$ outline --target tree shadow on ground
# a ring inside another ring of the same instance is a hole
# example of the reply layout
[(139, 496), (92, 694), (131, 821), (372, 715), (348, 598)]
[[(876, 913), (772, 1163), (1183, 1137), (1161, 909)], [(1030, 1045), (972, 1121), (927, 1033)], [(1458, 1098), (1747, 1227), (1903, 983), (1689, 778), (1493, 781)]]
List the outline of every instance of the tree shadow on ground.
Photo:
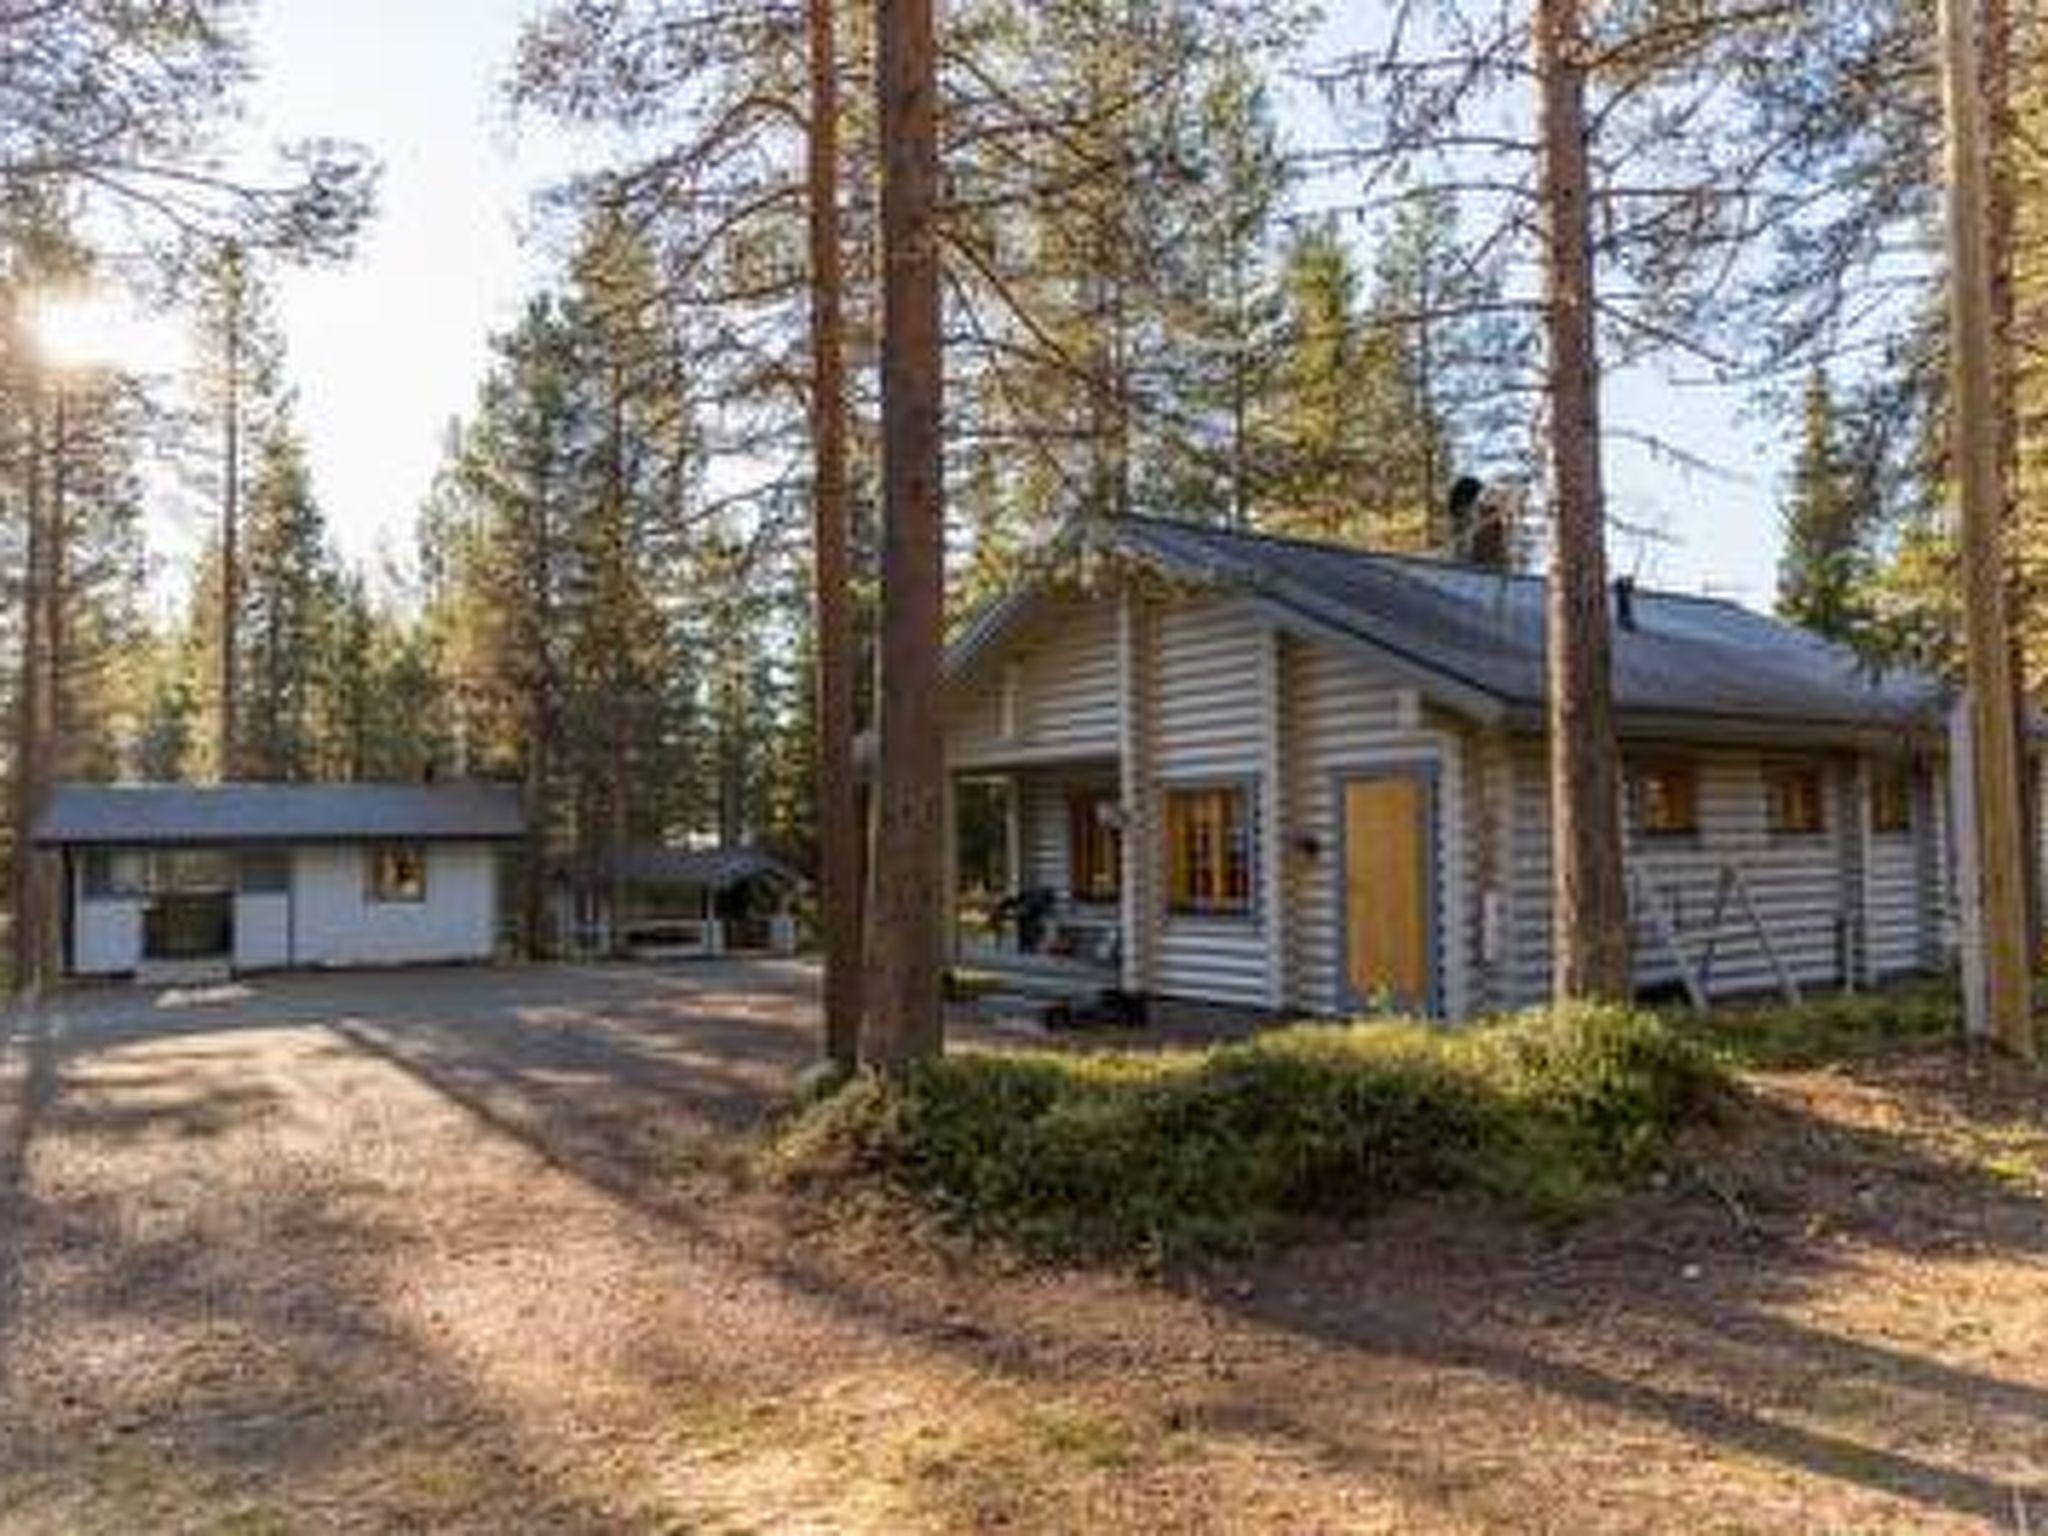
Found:
[[(260, 1136), (231, 1164), (194, 1161), (173, 1121), (149, 1127), (150, 1105), (124, 1105), (118, 1078), (70, 1103), (67, 1082), (47, 1066), (21, 1074), (38, 1092), (14, 1094), (11, 1173), (0, 1243), (9, 1306), (0, 1316), (0, 1526), (111, 1531), (174, 1528), (296, 1528), (306, 1519), (364, 1529), (503, 1530), (506, 1526), (595, 1533), (620, 1529), (620, 1511), (599, 1507), (549, 1476), (514, 1424), (485, 1404), (461, 1373), (378, 1307), (379, 1284), (399, 1245), (336, 1189), (265, 1162)], [(220, 1137), (250, 1136), (249, 1098), (229, 1084)], [(173, 1164), (168, 1187), (145, 1188), (150, 1159), (160, 1179), (164, 1158)], [(24, 1172), (32, 1138), (46, 1148), (32, 1181)]]
[[(870, 1335), (1047, 1395), (1110, 1393), (1166, 1430), (1284, 1447), (1338, 1476), (1393, 1486), (1464, 1521), (1503, 1526), (1617, 1524), (1603, 1485), (1630, 1469), (1656, 1476), (1659, 1523), (2005, 1524), (2048, 1503), (2048, 1386), (2024, 1351), (2048, 1331), (2048, 1215), (2040, 1196), (1900, 1128), (1845, 1118), (1797, 1094), (1758, 1099), (1728, 1133), (1688, 1150), (1672, 1188), (1637, 1194), (1571, 1230), (1549, 1233), (1472, 1202), (1413, 1203), (1261, 1261), (1200, 1267), (1152, 1288), (1087, 1274), (1067, 1278), (910, 1251), (873, 1265), (795, 1205), (751, 1221), (736, 1216), (747, 1133), (782, 1104), (812, 1051), (808, 1006), (785, 990), (750, 991), (743, 977), (601, 977), (585, 987), (550, 980), (462, 1014), (435, 990), (343, 1016), (313, 1010), (342, 1052), (389, 1065), (567, 1176)], [(1950, 1339), (1942, 1317), (1845, 1312), (1866, 1272), (1904, 1308), (1938, 1308), (1951, 1265), (2004, 1265), (2041, 1298), (1989, 1342)], [(179, 1293), (244, 1283), (200, 1248), (132, 1243), (125, 1274), (79, 1290), (78, 1307), (116, 1315), (167, 1283)], [(409, 1341), (318, 1319), (352, 1290), (337, 1279), (335, 1297), (314, 1302), (309, 1357), (355, 1350), (369, 1366), (343, 1396), (376, 1406), (377, 1375)], [(77, 1208), (61, 1244), (120, 1254), (107, 1214)], [(777, 1395), (804, 1383), (813, 1360), (765, 1357), (749, 1389)], [(1762, 1506), (1756, 1481), (1716, 1489), (1707, 1461), (1797, 1488)], [(237, 1303), (281, 1336), (309, 1326), (300, 1311), (264, 1313), (261, 1293)], [(297, 1264), (324, 1247), (317, 1205), (289, 1237)], [(453, 1442), (465, 1431), (458, 1382), (450, 1410), (425, 1417)], [(486, 1447), (506, 1433), (483, 1416), (475, 1433)], [(328, 1432), (346, 1444), (358, 1433), (344, 1418)]]
[[(1314, 1245), (1260, 1264), (1227, 1266), (1192, 1287), (1201, 1304), (1305, 1341), (1359, 1375), (1452, 1373), (1484, 1379), (1504, 1400), (1525, 1399), (1664, 1431), (1715, 1455), (1763, 1463), (1934, 1514), (1997, 1521), (2048, 1502), (2037, 1471), (2048, 1459), (2048, 1387), (2010, 1375), (1820, 1328), (1788, 1315), (1864, 1251), (1936, 1261), (1975, 1253), (2031, 1262), (2048, 1250), (2048, 1214), (2039, 1198), (1890, 1130), (1833, 1123), (1784, 1103), (1754, 1103), (1739, 1134), (1700, 1158), (1686, 1189), (1641, 1198), (1564, 1236), (1542, 1234), (1497, 1212), (1429, 1206), (1392, 1214), (1343, 1265), (1318, 1259)], [(531, 1024), (488, 1036), (421, 1023), (342, 1027), (350, 1042), (389, 1060), (573, 1176), (703, 1239), (721, 1242), (775, 1280), (868, 1325), (1022, 1379), (1120, 1369), (1113, 1340), (1008, 1326), (979, 1295), (968, 1327), (938, 1292), (889, 1274), (866, 1276), (782, 1235), (770, 1252), (725, 1232), (648, 1138), (626, 1129), (665, 1117), (719, 1137), (747, 1128), (777, 1103), (757, 1070), (763, 1049), (786, 1074), (809, 1053), (744, 1016), (627, 1011), (592, 1033), (520, 1040)], [(1320, 1461), (1414, 1480), (1432, 1497), (1450, 1497), (1442, 1473), (1389, 1463), (1390, 1422), (1355, 1408), (1325, 1416), (1281, 1379), (1251, 1376), (1224, 1390), (1196, 1393), (1195, 1423), (1251, 1425), (1311, 1449)], [(1473, 1224), (1498, 1234), (1490, 1253), (1470, 1246)]]
[[(1765, 1464), (1891, 1503), (1890, 1520), (1952, 1518), (2022, 1528), (2048, 1506), (2048, 1382), (2028, 1341), (2048, 1325), (2048, 1203), (2030, 1190), (1893, 1126), (1844, 1122), (1790, 1099), (1755, 1099), (1727, 1131), (1687, 1146), (1676, 1187), (1637, 1195), (1561, 1234), (1542, 1234), (1491, 1211), (1410, 1204), (1348, 1241), (1327, 1242), (1190, 1277), (1195, 1292), (1242, 1318), (1356, 1357), (1481, 1379), (1620, 1425), (1658, 1425), (1724, 1462)], [(1261, 1405), (1267, 1419), (1341, 1457), (1311, 1405), (1280, 1398)], [(1974, 1315), (1988, 1286), (2012, 1312), (1998, 1320)], [(1985, 1265), (1996, 1277), (1951, 1300), (1947, 1292)]]

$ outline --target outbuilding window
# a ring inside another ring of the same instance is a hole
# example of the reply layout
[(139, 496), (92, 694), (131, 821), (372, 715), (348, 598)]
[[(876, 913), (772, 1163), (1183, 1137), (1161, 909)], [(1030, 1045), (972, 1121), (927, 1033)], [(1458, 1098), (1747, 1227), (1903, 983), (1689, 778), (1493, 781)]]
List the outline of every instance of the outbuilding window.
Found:
[(1699, 794), (1697, 766), (1688, 760), (1672, 758), (1649, 761), (1636, 766), (1631, 775), (1637, 832), (1649, 836), (1690, 836), (1699, 831)]
[(286, 894), (291, 889), (291, 857), (288, 848), (256, 848), (243, 851), (239, 859), (239, 890), (245, 894)]
[(426, 859), (424, 846), (416, 843), (386, 843), (373, 846), (369, 851), (370, 875), (370, 899), (377, 903), (400, 904), (425, 902), (426, 894)]
[(1242, 915), (1251, 912), (1251, 833), (1248, 790), (1243, 784), (1168, 789), (1164, 800), (1170, 909), (1178, 913), (1202, 915)]
[(120, 899), (141, 897), (149, 891), (149, 858), (147, 852), (131, 849), (93, 848), (86, 851), (83, 860), (83, 885), (85, 897), (89, 899)]
[(1766, 766), (1765, 773), (1769, 830), (1777, 834), (1816, 834), (1825, 830), (1825, 777), (1819, 766), (1805, 763), (1782, 763)]

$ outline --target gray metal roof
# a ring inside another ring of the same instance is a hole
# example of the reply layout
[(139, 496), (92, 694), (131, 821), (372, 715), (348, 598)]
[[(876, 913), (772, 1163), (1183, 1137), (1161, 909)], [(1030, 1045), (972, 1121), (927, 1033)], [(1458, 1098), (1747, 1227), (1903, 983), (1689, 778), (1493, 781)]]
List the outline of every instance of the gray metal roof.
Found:
[[(1545, 580), (1437, 559), (1383, 553), (1130, 515), (1091, 526), (1088, 543), (1139, 558), (1179, 577), (1247, 589), (1322, 631), (1342, 631), (1384, 653), (1521, 714), (1540, 710), (1545, 700)], [(1938, 723), (1945, 693), (1936, 679), (1909, 669), (1875, 673), (1851, 649), (1729, 601), (1636, 588), (1633, 627), (1614, 627), (1614, 688), (1617, 707), (1625, 717), (1740, 719), (1795, 729), (1925, 729)], [(964, 645), (995, 638), (971, 626)]]
[(475, 781), (434, 784), (295, 784), (239, 783), (206, 786), (66, 784), (57, 786), (32, 835), (35, 843), (52, 845), (355, 841), (376, 839), (489, 840), (518, 838), (525, 829), (516, 787)]

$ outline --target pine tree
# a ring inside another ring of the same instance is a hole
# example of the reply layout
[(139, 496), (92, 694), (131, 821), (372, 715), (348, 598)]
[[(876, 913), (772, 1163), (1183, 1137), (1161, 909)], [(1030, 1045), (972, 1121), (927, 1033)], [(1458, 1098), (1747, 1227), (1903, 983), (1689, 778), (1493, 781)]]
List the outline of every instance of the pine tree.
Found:
[(1778, 611), (1784, 617), (1831, 638), (1854, 641), (1866, 626), (1869, 566), (1864, 539), (1868, 510), (1857, 501), (1855, 482), (1840, 437), (1838, 413), (1826, 371), (1817, 367), (1810, 373), (1804, 397), (1801, 438), (1784, 515), (1784, 553), (1780, 564)]
[(1456, 190), (1447, 184), (1407, 188), (1375, 251), (1374, 290), (1364, 320), (1368, 336), (1384, 337), (1380, 354), (1399, 382), (1383, 393), (1392, 408), (1386, 431), (1374, 433), (1382, 457), (1374, 478), (1405, 485), (1404, 498), (1423, 512), (1415, 534), (1423, 547), (1446, 549), (1450, 538), (1442, 520), (1451, 485), (1461, 476), (1519, 477), (1528, 471), (1532, 455), (1525, 395), (1520, 385), (1535, 357), (1535, 335), (1521, 308), (1505, 298), (1505, 264), (1467, 249)]
[(1159, 361), (1149, 417), (1139, 423), (1141, 464), (1140, 505), (1173, 515), (1249, 526), (1263, 477), (1259, 411), (1271, 386), (1279, 298), (1273, 275), (1272, 238), (1290, 178), (1267, 92), (1251, 64), (1232, 58), (1203, 82), (1197, 106), (1177, 128), (1183, 138), (1176, 151), (1182, 173), (1202, 194), (1191, 200), (1176, 186), (1168, 201), (1193, 202), (1162, 252), (1160, 330), (1171, 342)]
[(1272, 229), (1287, 182), (1258, 71), (1294, 35), (1300, 16), (1285, 3), (1216, 8), (1182, 3), (1130, 6), (1103, 0), (1070, 0), (1054, 5), (984, 4), (956, 22), (949, 57), (959, 59), (950, 204), (945, 229), (963, 335), (953, 352), (956, 435), (965, 445), (957, 519), (973, 563), (971, 593), (1011, 580), (1017, 558), (1074, 511), (1249, 517), (1257, 461), (1254, 396), (1264, 394)]
[(1252, 499), (1260, 524), (1275, 530), (1376, 548), (1420, 550), (1431, 546), (1431, 465), (1448, 460), (1442, 418), (1414, 363), (1410, 322), (1402, 315), (1361, 313), (1358, 274), (1351, 252), (1332, 226), (1320, 221), (1301, 230), (1287, 251), (1283, 279), (1283, 312), (1269, 390), (1260, 404), (1263, 475)]
[(1548, 464), (1554, 529), (1547, 587), (1547, 651), (1553, 907), (1552, 985), (1557, 1000), (1628, 997), (1633, 989), (1627, 899), (1623, 873), (1620, 767), (1614, 728), (1605, 550), (1591, 173), (1586, 92), (1590, 47), (1585, 0), (1538, 0), (1533, 29), (1535, 71), (1541, 104), (1539, 156), (1544, 255)]
[(942, 354), (938, 233), (938, 43), (931, 0), (878, 0), (876, 16), (881, 48), (876, 87), (886, 158), (882, 203), (884, 289), (881, 380), (883, 431), (883, 542), (874, 867), (887, 873), (874, 887), (873, 1001), (864, 1023), (863, 1057), (892, 1072), (939, 1053), (943, 1045), (941, 847), (944, 770), (939, 696), (944, 604), (944, 494), (940, 421)]
[(317, 759), (317, 697), (337, 578), (321, 515), (314, 500), (302, 441), (286, 417), (271, 424), (258, 446), (247, 498), (244, 565), (239, 586), (239, 645), (246, 663), (241, 670), (243, 694), (235, 712), (244, 720), (235, 772), (258, 780), (306, 780), (315, 776)]
[(1268, 478), (1255, 502), (1261, 524), (1281, 532), (1373, 543), (1379, 531), (1360, 528), (1357, 492), (1366, 454), (1359, 403), (1358, 276), (1347, 248), (1330, 225), (1318, 223), (1300, 232), (1287, 252), (1283, 281), (1284, 307), (1281, 349), (1274, 371), (1274, 386), (1262, 410), (1269, 438)]
[(36, 330), (37, 310), (15, 301), (21, 291), (59, 292), (79, 287), (92, 273), (91, 259), (56, 213), (47, 210), (10, 232), (23, 243), (0, 288), (0, 513), (19, 558), (10, 595), (13, 729), (9, 744), (9, 910), (13, 919), (12, 974), (16, 986), (37, 987), (57, 964), (58, 871), (54, 859), (29, 852), (19, 834), (34, 822), (53, 782), (69, 777), (106, 778), (116, 771), (126, 660), (139, 638), (142, 574), (139, 467), (147, 420), (136, 384), (111, 367), (48, 355)]

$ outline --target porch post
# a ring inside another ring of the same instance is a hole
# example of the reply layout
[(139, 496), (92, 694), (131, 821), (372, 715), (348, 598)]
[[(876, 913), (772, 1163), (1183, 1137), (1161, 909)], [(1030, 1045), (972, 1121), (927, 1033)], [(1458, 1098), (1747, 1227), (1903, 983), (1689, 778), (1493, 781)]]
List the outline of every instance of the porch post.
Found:
[(1875, 905), (1874, 880), (1873, 776), (1871, 754), (1859, 748), (1853, 763), (1851, 818), (1845, 822), (1845, 833), (1855, 838), (1854, 859), (1853, 924), (1850, 977), (1856, 986), (1873, 986), (1877, 980), (1872, 935), (1872, 916)]
[(1005, 875), (1010, 890), (1005, 894), (1017, 894), (1024, 890), (1022, 801), (1025, 787), (1022, 773), (1014, 771), (1005, 776), (1006, 789), (1004, 810), (1005, 854)]
[(1120, 853), (1122, 864), (1119, 883), (1120, 987), (1128, 994), (1139, 996), (1148, 991), (1151, 959), (1149, 932), (1151, 872), (1157, 849), (1152, 823), (1149, 786), (1149, 725), (1144, 707), (1146, 653), (1142, 599), (1127, 578), (1119, 589), (1117, 644), (1119, 719), (1119, 799), (1124, 815)]
[(1283, 638), (1277, 627), (1268, 627), (1260, 639), (1258, 673), (1262, 704), (1261, 761), (1259, 780), (1259, 904), (1265, 944), (1266, 976), (1266, 1005), (1276, 1013), (1287, 1008), (1289, 930), (1285, 879), (1287, 829), (1284, 816), (1283, 751)]

